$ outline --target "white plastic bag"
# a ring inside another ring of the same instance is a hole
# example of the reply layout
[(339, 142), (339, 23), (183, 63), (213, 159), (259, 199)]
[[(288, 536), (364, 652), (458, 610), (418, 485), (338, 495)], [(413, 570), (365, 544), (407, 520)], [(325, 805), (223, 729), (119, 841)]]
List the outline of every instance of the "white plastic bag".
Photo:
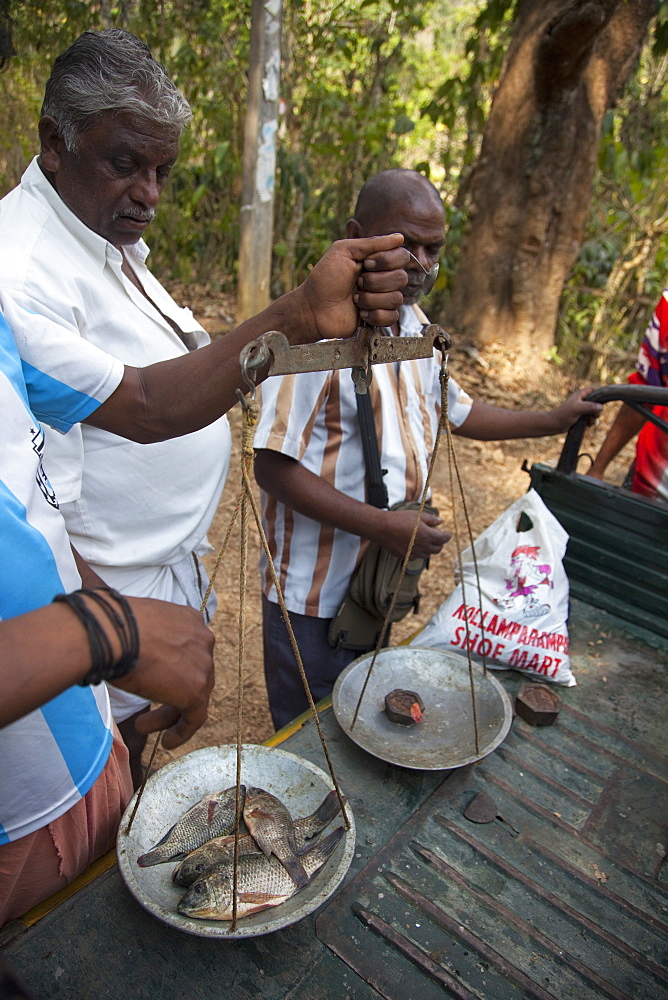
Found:
[(539, 681), (574, 686), (576, 682), (570, 669), (567, 628), (569, 587), (562, 561), (568, 539), (566, 532), (532, 488), (504, 512), (474, 543), (481, 589), (479, 593), (471, 547), (462, 552), (462, 572), (456, 588), (412, 642), (416, 646), (438, 647), (466, 655), (467, 647), (478, 662), (484, 653), (487, 666), (498, 669), (515, 669)]

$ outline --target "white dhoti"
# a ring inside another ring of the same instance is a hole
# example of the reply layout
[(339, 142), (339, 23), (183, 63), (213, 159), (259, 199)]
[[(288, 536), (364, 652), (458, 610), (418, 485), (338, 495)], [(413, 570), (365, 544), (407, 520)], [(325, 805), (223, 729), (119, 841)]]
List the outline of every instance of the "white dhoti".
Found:
[[(128, 597), (143, 597), (157, 599), (200, 609), (209, 583), (209, 579), (200, 557), (213, 550), (206, 540), (193, 552), (176, 564), (156, 567), (124, 567), (92, 566), (108, 585)], [(113, 719), (119, 724), (150, 704), (146, 699), (108, 684)], [(209, 624), (217, 608), (217, 599), (213, 589), (203, 612), (204, 621)]]

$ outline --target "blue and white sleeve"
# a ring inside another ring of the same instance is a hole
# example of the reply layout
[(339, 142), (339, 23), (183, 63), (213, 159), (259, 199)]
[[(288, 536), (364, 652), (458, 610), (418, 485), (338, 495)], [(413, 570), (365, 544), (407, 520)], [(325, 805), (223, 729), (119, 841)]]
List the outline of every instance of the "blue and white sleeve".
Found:
[(21, 362), (30, 408), (38, 419), (65, 433), (75, 424), (87, 418), (113, 393), (123, 378), (124, 367), (123, 363), (83, 339), (76, 333), (46, 318), (17, 305), (4, 293), (0, 298), (0, 307), (12, 331)]

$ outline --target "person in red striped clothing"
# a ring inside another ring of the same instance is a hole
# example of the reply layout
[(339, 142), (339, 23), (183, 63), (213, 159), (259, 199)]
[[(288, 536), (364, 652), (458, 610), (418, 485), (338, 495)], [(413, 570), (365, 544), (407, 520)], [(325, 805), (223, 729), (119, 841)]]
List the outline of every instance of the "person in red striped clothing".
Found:
[[(631, 490), (640, 494), (668, 502), (668, 434), (625, 403), (620, 408), (610, 429), (588, 473), (595, 478), (602, 479), (609, 464), (628, 442), (637, 435), (635, 459), (631, 475)], [(629, 376), (628, 381), (634, 384), (668, 387), (668, 287), (663, 292), (648, 326), (640, 348), (636, 364), (636, 371)], [(654, 407), (655, 411), (664, 421), (668, 421), (668, 407)]]

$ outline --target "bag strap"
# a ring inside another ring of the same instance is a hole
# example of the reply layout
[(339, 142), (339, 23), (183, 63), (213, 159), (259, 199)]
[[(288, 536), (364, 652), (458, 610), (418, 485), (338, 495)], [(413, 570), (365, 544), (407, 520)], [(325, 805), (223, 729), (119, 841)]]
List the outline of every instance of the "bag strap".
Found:
[[(363, 393), (355, 392), (358, 416), (367, 477), (368, 502), (375, 507), (386, 509), (389, 507), (389, 495), (383, 477), (388, 471), (381, 469), (379, 449), (377, 436), (368, 386), (367, 391)], [(419, 320), (427, 320), (418, 306), (412, 306)], [(423, 335), (429, 323), (422, 321), (421, 334)]]
[(389, 504), (389, 496), (383, 477), (387, 470), (381, 470), (379, 448), (369, 391), (362, 393), (355, 392), (362, 444), (367, 474), (368, 492), (368, 502), (378, 508), (387, 508)]

